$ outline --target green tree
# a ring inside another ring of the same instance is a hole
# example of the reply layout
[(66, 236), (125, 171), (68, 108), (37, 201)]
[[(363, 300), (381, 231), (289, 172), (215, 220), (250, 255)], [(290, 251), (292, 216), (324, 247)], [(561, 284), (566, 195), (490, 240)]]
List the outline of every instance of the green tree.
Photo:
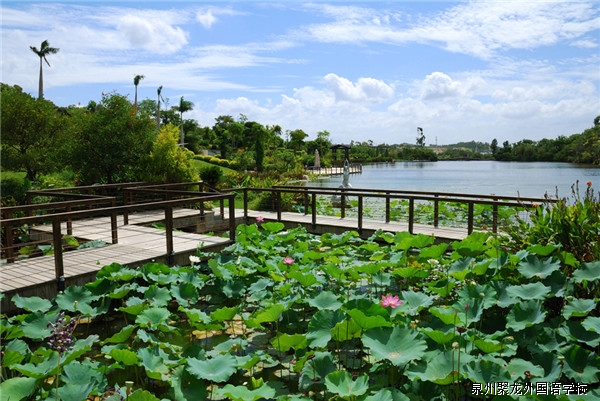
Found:
[(59, 52), (59, 48), (50, 47), (48, 40), (44, 40), (41, 44), (39, 51), (35, 46), (30, 46), (31, 51), (35, 53), (40, 59), (39, 78), (38, 98), (43, 100), (43, 65), (42, 60), (46, 62), (49, 67), (51, 67), (46, 57), (50, 54), (55, 54)]
[(266, 130), (264, 126), (256, 122), (246, 122), (244, 125), (245, 129), (244, 131), (245, 137), (251, 139), (253, 142), (252, 147), (254, 148), (255, 156), (255, 167), (258, 172), (262, 172), (264, 168), (264, 162), (265, 152), (264, 143), (266, 135)]
[(236, 123), (232, 116), (227, 115), (223, 115), (216, 118), (213, 128), (216, 138), (216, 144), (219, 149), (221, 154), (221, 158), (227, 159), (230, 154), (233, 150), (232, 145), (232, 139), (240, 129), (235, 125), (241, 126), (241, 131), (243, 131), (243, 127), (238, 123)]
[(161, 94), (163, 86), (161, 84), (161, 86), (157, 88), (157, 106), (156, 111), (157, 109), (156, 116), (156, 122), (157, 130), (160, 130), (161, 114), (161, 100), (164, 100)]
[(416, 140), (416, 142), (417, 146), (422, 147), (426, 146), (425, 145), (425, 136), (421, 127), (417, 127), (417, 130), (418, 134)]
[(153, 144), (149, 160), (148, 175), (146, 179), (150, 181), (167, 182), (186, 182), (197, 181), (199, 177), (192, 162), (194, 154), (189, 150), (178, 146), (178, 128), (170, 124), (162, 127)]
[(300, 150), (304, 149), (305, 142), (304, 141), (308, 136), (304, 131), (300, 129), (296, 129), (288, 133), (290, 139), (289, 140), (288, 147), (296, 152), (300, 151)]
[(145, 76), (143, 75), (135, 75), (133, 80), (135, 88), (134, 107), (138, 108), (137, 107), (138, 103), (138, 86), (141, 80), (145, 78)]
[(495, 155), (498, 149), (498, 142), (496, 138), (495, 137), (492, 141), (490, 146), (492, 154)]
[(149, 156), (156, 134), (155, 126), (153, 120), (150, 116), (138, 112), (125, 96), (114, 93), (103, 95), (101, 102), (93, 107), (88, 106), (89, 112), (82, 116), (81, 127), (72, 153), (71, 164), (83, 184), (125, 182), (138, 180), (144, 176)]
[(184, 136), (183, 113), (187, 112), (193, 109), (193, 103), (189, 101), (184, 100), (184, 96), (181, 96), (180, 101), (178, 106), (174, 106), (174, 109), (180, 113), (180, 146), (184, 148)]
[(0, 108), (2, 112), (2, 117), (0, 121), (2, 157), (0, 159), (3, 168), (14, 170), (25, 170), (27, 179), (33, 182), (39, 174), (49, 173), (55, 169), (62, 153), (61, 148), (66, 141), (61, 139), (65, 133), (65, 128), (68, 122), (67, 113), (64, 109), (57, 108), (52, 102), (42, 99), (36, 99), (24, 92), (17, 86), (10, 86), (2, 84), (0, 94)]

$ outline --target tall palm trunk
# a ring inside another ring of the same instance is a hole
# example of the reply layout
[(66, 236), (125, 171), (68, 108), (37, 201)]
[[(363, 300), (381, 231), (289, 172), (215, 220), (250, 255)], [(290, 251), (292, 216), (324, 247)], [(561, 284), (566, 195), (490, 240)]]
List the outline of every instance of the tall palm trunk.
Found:
[(43, 62), (43, 57), (40, 57), (39, 77), (38, 96), (39, 99), (43, 99), (43, 65), (42, 60)]

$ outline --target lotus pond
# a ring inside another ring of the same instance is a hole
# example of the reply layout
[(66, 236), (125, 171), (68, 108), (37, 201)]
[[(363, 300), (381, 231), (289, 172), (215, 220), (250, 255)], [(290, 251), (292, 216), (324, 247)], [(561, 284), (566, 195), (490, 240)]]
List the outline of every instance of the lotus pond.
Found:
[(2, 364), (1, 400), (345, 400), (378, 401), (491, 399), (498, 400), (600, 400), (600, 307), (600, 261), (581, 262), (557, 245), (532, 245), (515, 252), (505, 247), (505, 238), (476, 232), (460, 242), (438, 244), (430, 236), (379, 232), (364, 241), (356, 233), (313, 235), (300, 228), (287, 230), (277, 221), (238, 226), (236, 243), (218, 254), (203, 253), (201, 247), (189, 266), (169, 266), (153, 263), (134, 269), (114, 264), (102, 267), (95, 281), (84, 286), (71, 286), (52, 300), (15, 296), (12, 300), (23, 312), (14, 316), (1, 316)]

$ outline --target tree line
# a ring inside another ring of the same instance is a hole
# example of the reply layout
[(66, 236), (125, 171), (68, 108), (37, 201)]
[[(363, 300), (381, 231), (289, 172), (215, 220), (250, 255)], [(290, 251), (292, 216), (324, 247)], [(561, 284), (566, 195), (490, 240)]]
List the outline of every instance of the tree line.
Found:
[[(242, 171), (272, 172), (304, 174), (305, 169), (314, 165), (317, 153), (322, 166), (341, 164), (345, 156), (333, 151), (329, 131), (320, 131), (312, 141), (302, 129), (284, 130), (278, 125), (269, 126), (250, 120), (242, 114), (236, 118), (226, 115), (216, 117), (212, 127), (203, 127), (192, 119), (184, 119), (184, 114), (195, 106), (181, 97), (177, 105), (169, 107), (161, 95), (162, 86), (157, 89), (157, 100), (147, 99), (137, 102), (137, 86), (144, 76), (135, 75), (136, 96), (133, 103), (125, 96), (115, 92), (104, 94), (99, 102), (91, 101), (84, 107), (59, 107), (39, 95), (37, 99), (22, 91), (19, 86), (1, 85), (0, 104), (2, 110), (1, 165), (4, 170), (26, 171), (27, 179), (32, 181), (42, 174), (71, 169), (79, 184), (107, 183), (144, 180), (161, 181), (191, 180), (197, 176), (191, 162), (195, 155), (210, 152), (213, 156), (231, 161), (230, 166)], [(448, 147), (441, 153), (425, 145), (425, 137), (421, 129), (414, 144), (375, 144), (371, 141), (350, 141), (349, 158), (351, 162), (367, 162), (405, 160), (435, 160), (447, 158), (491, 158), (501, 161), (557, 161), (600, 164), (600, 116), (597, 116), (592, 127), (579, 134), (537, 141), (523, 140), (513, 144), (506, 141), (500, 146), (495, 138), (490, 145), (474, 141)]]
[(490, 146), (494, 159), (500, 161), (534, 161), (557, 162), (565, 162), (600, 165), (600, 115), (593, 120), (593, 126), (580, 133), (569, 136), (560, 136), (555, 139), (543, 139), (539, 141), (524, 139), (512, 144), (508, 141), (504, 141), (501, 147), (495, 138)]

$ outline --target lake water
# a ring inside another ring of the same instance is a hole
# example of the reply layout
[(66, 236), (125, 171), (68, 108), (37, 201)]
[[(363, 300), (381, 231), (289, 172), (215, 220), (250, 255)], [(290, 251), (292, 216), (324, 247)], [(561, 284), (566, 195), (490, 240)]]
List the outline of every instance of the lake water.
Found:
[[(558, 191), (559, 197), (569, 197), (571, 193), (571, 186), (578, 180), (581, 194), (585, 192), (586, 182), (591, 181), (596, 191), (600, 188), (600, 166), (580, 165), (568, 163), (472, 161), (439, 161), (437, 162), (401, 162), (364, 165), (362, 174), (352, 174), (349, 178), (350, 185), (354, 188), (385, 189), (463, 193), (487, 195), (491, 194), (509, 196), (542, 197), (547, 193), (554, 197)], [(316, 186), (339, 187), (342, 183), (342, 176), (332, 176), (318, 179), (308, 184)]]

